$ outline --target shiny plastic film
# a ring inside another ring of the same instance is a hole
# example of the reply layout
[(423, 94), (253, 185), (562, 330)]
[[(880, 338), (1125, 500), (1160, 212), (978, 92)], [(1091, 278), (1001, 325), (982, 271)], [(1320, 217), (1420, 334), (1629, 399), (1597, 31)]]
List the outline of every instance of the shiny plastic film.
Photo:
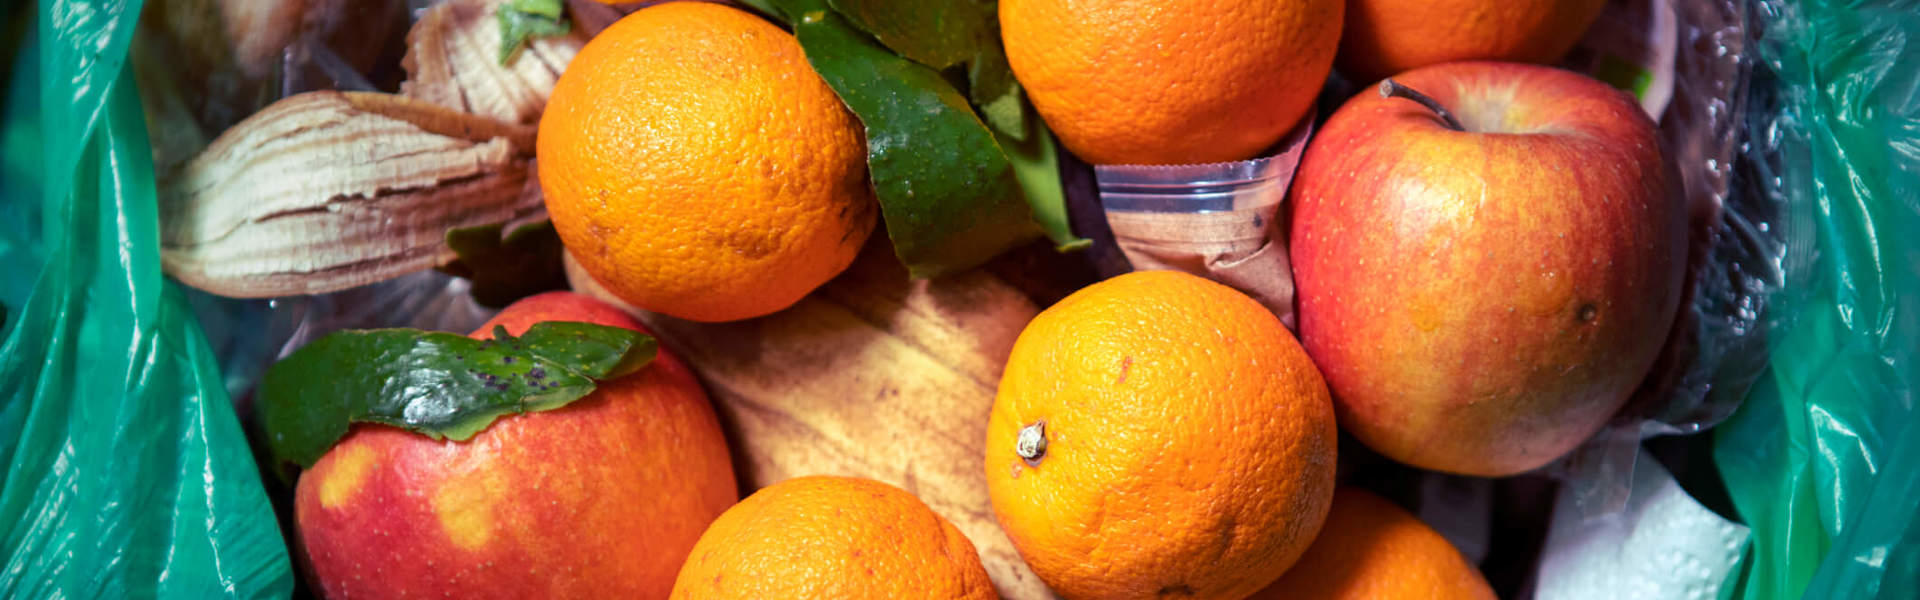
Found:
[(1714, 457), (1739, 516), (1752, 528), (1753, 540), (1734, 598), (1757, 600), (1800, 598), (1913, 598), (1920, 588), (1920, 415), (1915, 406), (1916, 359), (1920, 357), (1920, 170), (1920, 29), (1920, 1), (1892, 0), (1840, 2), (1771, 0), (1758, 4), (1757, 52), (1761, 60), (1749, 122), (1748, 156), (1761, 175), (1755, 194), (1776, 196), (1781, 204), (1774, 227), (1788, 242), (1779, 267), (1783, 282), (1766, 307), (1768, 366), (1738, 411), (1714, 432)]
[(48, 0), (8, 16), (34, 20), (11, 53), (0, 204), (0, 261), (8, 275), (0, 293), (7, 314), (0, 349), (0, 553), (0, 598), (269, 598), (289, 595), (293, 578), (288, 553), (211, 352), (179, 287), (162, 276), (151, 147), (127, 53), (143, 2)]

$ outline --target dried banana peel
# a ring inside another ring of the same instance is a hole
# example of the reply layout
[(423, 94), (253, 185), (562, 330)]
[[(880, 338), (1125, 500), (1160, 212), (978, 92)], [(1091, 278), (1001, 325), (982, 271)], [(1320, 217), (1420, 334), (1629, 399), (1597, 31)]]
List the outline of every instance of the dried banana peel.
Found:
[(1000, 596), (1010, 600), (1054, 597), (1023, 561), (993, 515), (982, 469), (986, 428), (1005, 359), (1022, 329), (1040, 310), (1016, 286), (979, 268), (931, 280), (911, 280), (884, 240), (870, 243), (846, 271), (786, 310), (756, 319), (725, 323), (696, 323), (638, 310), (614, 297), (568, 256), (567, 274), (574, 291), (612, 302), (640, 318), (669, 347), (697, 367), (728, 435), (744, 493), (794, 477), (823, 474), (865, 477), (900, 486), (929, 505), (971, 539)]
[(448, 107), (509, 122), (535, 124), (559, 75), (587, 39), (577, 32), (562, 36), (533, 38), (503, 66), (499, 61), (501, 29), (494, 12), (506, 4), (506, 0), (448, 0), (426, 10), (408, 34), (408, 51), (401, 64), (409, 76), (401, 88), (401, 94)]
[(313, 92), (285, 98), (234, 126), (161, 186), (162, 261), (167, 273), (194, 287), (230, 297), (264, 297), (327, 292), (367, 284), (432, 267), (453, 257), (443, 242), (448, 229), (523, 220), (543, 209), (537, 194), (526, 194), (535, 130), (401, 96), (369, 93)]

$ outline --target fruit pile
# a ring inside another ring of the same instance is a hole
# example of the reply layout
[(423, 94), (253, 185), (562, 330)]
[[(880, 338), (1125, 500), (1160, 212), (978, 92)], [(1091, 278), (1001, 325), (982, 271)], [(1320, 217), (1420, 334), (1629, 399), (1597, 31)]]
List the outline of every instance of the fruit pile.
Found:
[[(542, 108), (479, 116), (461, 93), (415, 102), (350, 95), (306, 97), (341, 121), (408, 131), (420, 148), (468, 170), (423, 168), (414, 180), (500, 189), (486, 219), (455, 211), (432, 217), (438, 232), (490, 221), (481, 252), (457, 249), (460, 274), (507, 273), (541, 231), (499, 236), (538, 199), (572, 290), (524, 294), (469, 336), (395, 329), (335, 333), (275, 364), (255, 394), (266, 447), (295, 488), (293, 539), (312, 586), (324, 597), (961, 598), (1493, 598), (1493, 588), (1445, 538), (1393, 503), (1339, 480), (1340, 432), (1407, 466), (1492, 478), (1531, 471), (1562, 457), (1600, 429), (1642, 385), (1674, 326), (1687, 285), (1688, 211), (1652, 120), (1629, 94), (1553, 66), (1601, 11), (1600, 0), (1095, 0), (1005, 0), (977, 15), (955, 2), (922, 13), (856, 0), (652, 3), (584, 33), (559, 26), (559, 2), (450, 0), (501, 11), (504, 58), (531, 32), (587, 39), (579, 47), (528, 46), (518, 60), (569, 55)], [(1291, 183), (1283, 219), (1297, 290), (1298, 335), (1246, 293), (1183, 271), (1138, 271), (1095, 282), (1043, 281), (1052, 298), (1009, 292), (1011, 279), (1052, 277), (1029, 264), (977, 266), (1044, 232), (1065, 252), (1087, 243), (1059, 230), (1061, 186), (1053, 142), (1088, 163), (1176, 165), (1254, 159), (1311, 116), (1329, 75), (1366, 86), (1318, 125)], [(207, 181), (229, 181), (217, 155), (188, 167)], [(258, 135), (215, 148), (276, 148)], [(432, 256), (431, 239), (392, 252)]]

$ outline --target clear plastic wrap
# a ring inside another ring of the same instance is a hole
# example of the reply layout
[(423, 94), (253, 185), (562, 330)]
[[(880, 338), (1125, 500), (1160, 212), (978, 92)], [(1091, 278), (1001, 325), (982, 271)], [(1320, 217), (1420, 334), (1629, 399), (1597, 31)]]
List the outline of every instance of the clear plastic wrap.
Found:
[(1659, 120), (1663, 141), (1679, 173), (1692, 216), (1693, 229), (1687, 304), (1650, 376), (1610, 426), (1562, 464), (1556, 472), (1576, 488), (1573, 507), (1593, 517), (1618, 511), (1626, 504), (1640, 441), (1648, 437), (1692, 434), (1706, 430), (1732, 414), (1766, 364), (1765, 328), (1761, 320), (1769, 295), (1781, 286), (1777, 264), (1787, 242), (1771, 223), (1779, 209), (1779, 198), (1736, 187), (1735, 169), (1748, 135), (1744, 110), (1751, 70), (1751, 3), (1747, 0), (1632, 0), (1667, 3), (1675, 18), (1678, 52), (1673, 54), (1671, 100)]
[(1134, 268), (1179, 270), (1208, 277), (1253, 296), (1292, 328), (1294, 290), (1284, 230), (1275, 219), (1313, 127), (1311, 113), (1276, 145), (1275, 153), (1251, 160), (1193, 165), (1101, 165), (1094, 168), (1103, 210), (1117, 244)]

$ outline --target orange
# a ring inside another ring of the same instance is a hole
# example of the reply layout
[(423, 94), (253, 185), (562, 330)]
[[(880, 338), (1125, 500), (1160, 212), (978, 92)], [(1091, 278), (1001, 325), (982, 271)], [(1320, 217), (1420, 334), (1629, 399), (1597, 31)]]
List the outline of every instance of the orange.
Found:
[[(656, 358), (637, 372), (602, 384), (586, 397), (554, 410), (503, 417), (466, 441), (440, 440), (384, 425), (359, 425), (299, 477), (294, 502), (301, 550), (323, 598), (453, 597), (460, 598), (663, 598), (704, 528), (738, 499), (729, 453), (712, 406), (685, 364), (663, 348)], [(537, 321), (566, 320), (642, 329), (633, 319), (603, 303), (571, 293), (555, 292), (517, 301), (473, 334), (486, 340), (497, 323), (516, 335)]]
[(678, 577), (671, 597), (678, 599), (759, 599), (792, 598), (959, 600), (998, 598), (972, 543), (952, 525), (916, 497), (894, 486), (862, 478), (815, 476), (787, 480), (762, 489), (722, 514), (700, 539)]
[(1390, 502), (1362, 489), (1343, 486), (1335, 492), (1333, 507), (1319, 535), (1302, 559), (1280, 580), (1247, 600), (1315, 599), (1320, 600), (1496, 600), (1496, 596), (1479, 571), (1444, 538), (1410, 513)]
[(1073, 153), (1093, 164), (1175, 164), (1216, 162), (1250, 158), (1273, 145), (1307, 113), (1329, 73), (1337, 47), (1344, 0), (1000, 0), (999, 19), (1008, 61), (1044, 120)]
[(1364, 84), (1426, 65), (1463, 60), (1480, 59), (1547, 64), (1560, 60), (1581, 38), (1606, 5), (1606, 0), (1350, 0), (1338, 61), (1342, 73)]
[(988, 426), (985, 457), (989, 495), (998, 520), (1032, 570), (1067, 599), (1180, 597), (1239, 599), (1278, 579), (1310, 543), (1327, 512), (1334, 485), (1337, 434), (1327, 384), (1294, 338), (1270, 312), (1242, 293), (1200, 277), (1170, 270), (1126, 274), (1082, 289), (1039, 314), (1018, 337), (1006, 366)]
[(865, 146), (860, 125), (808, 63), (792, 34), (741, 10), (709, 3), (674, 2), (643, 8), (608, 27), (580, 50), (555, 86), (540, 123), (537, 147), (538, 173), (548, 211), (565, 246), (589, 274), (615, 295), (642, 309), (697, 321), (727, 321), (760, 316), (788, 307), (849, 265), (874, 227), (876, 208), (866, 179)]

